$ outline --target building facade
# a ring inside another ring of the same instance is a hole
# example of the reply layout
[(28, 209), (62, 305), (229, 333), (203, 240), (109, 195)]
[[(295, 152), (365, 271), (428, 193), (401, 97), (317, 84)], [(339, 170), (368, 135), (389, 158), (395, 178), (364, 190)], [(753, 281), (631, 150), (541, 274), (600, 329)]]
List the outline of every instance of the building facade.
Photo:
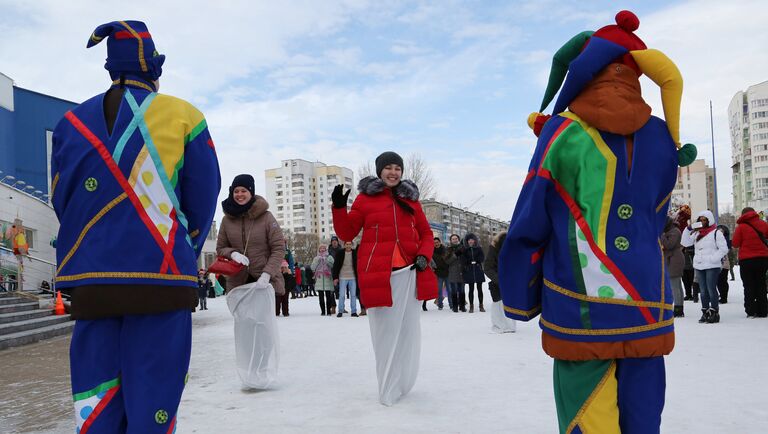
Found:
[(745, 207), (752, 207), (759, 211), (768, 210), (768, 81), (748, 87), (747, 91), (740, 91), (736, 93), (729, 104), (728, 115), (731, 140), (732, 160), (732, 175), (734, 208), (738, 213)]
[(49, 202), (48, 194), (50, 189), (50, 157), (52, 149), (52, 131), (67, 111), (75, 107), (76, 103), (17, 87), (10, 78), (0, 72), (0, 232), (4, 234), (17, 222), (21, 222), (29, 249), (28, 255), (23, 256), (21, 265), (12, 251), (12, 240), (5, 236), (0, 237), (0, 273), (6, 278), (10, 275), (20, 281), (18, 286), (28, 289), (38, 288), (44, 279), (51, 285), (55, 274), (56, 252), (54, 247), (59, 225), (55, 213)]
[(447, 243), (451, 234), (456, 234), (463, 238), (468, 233), (474, 233), (480, 240), (481, 244), (485, 247), (489, 245), (492, 238), (498, 233), (507, 231), (509, 227), (509, 222), (499, 220), (470, 211), (465, 208), (459, 208), (450, 203), (445, 203), (430, 199), (420, 201), (433, 230), (434, 235)]
[(710, 210), (715, 213), (714, 204), (715, 204), (714, 185), (714, 170), (706, 165), (704, 159), (698, 159), (688, 166), (679, 168), (678, 173), (677, 182), (671, 196), (672, 209), (684, 204), (689, 205), (694, 216), (700, 212), (706, 210)]
[(328, 240), (334, 233), (333, 229), (331, 193), (336, 185), (343, 183), (345, 190), (352, 190), (349, 199), (350, 205), (357, 193), (354, 183), (354, 172), (348, 168), (298, 159), (282, 160), (280, 168), (269, 169), (265, 171), (265, 180), (266, 198), (274, 215), (283, 230), (298, 234), (308, 233), (317, 235), (321, 240)]
[(54, 128), (66, 112), (75, 107), (76, 103), (17, 87), (10, 78), (0, 72), (0, 179), (11, 180), (36, 196), (48, 195), (50, 187), (50, 157), (52, 149), (52, 135)]

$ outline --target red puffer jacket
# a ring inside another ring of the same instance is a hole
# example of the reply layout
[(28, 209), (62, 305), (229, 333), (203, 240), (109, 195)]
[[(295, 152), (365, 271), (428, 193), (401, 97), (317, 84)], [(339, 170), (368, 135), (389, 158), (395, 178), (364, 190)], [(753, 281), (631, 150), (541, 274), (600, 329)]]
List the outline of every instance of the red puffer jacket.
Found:
[(739, 260), (761, 257), (768, 257), (768, 248), (762, 241), (758, 235), (757, 231), (760, 231), (764, 237), (768, 238), (768, 223), (761, 220), (758, 214), (754, 211), (749, 211), (741, 216), (737, 222), (738, 224), (734, 233), (732, 241), (733, 247), (739, 248), (739, 252), (738, 256)]
[[(430, 262), (434, 248), (432, 231), (420, 204), (418, 188), (411, 181), (402, 181), (397, 190), (398, 196), (415, 210), (414, 215), (409, 214), (396, 203), (391, 190), (386, 187), (383, 181), (375, 177), (367, 177), (360, 181), (358, 188), (360, 192), (349, 211), (345, 208), (333, 208), (333, 222), (336, 233), (342, 240), (353, 240), (362, 229), (362, 237), (358, 250), (358, 283), (362, 303), (367, 307), (392, 307), (392, 293), (390, 284), (393, 256), (396, 243), (400, 244), (405, 259), (410, 265), (418, 255), (424, 255)], [(432, 268), (417, 273), (417, 298), (422, 301), (437, 298), (437, 280)]]

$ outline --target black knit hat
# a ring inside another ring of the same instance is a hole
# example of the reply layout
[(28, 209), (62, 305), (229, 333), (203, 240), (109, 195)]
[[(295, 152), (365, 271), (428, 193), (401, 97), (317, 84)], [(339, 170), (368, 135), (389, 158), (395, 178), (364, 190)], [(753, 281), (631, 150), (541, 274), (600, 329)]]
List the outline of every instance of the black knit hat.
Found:
[(247, 174), (240, 174), (235, 177), (229, 189), (230, 196), (232, 196), (233, 192), (236, 187), (242, 187), (246, 188), (250, 192), (252, 196), (255, 196), (255, 183), (254, 179), (251, 175)]
[(386, 166), (391, 164), (395, 164), (399, 166), (404, 170), (404, 166), (402, 157), (398, 154), (392, 151), (387, 151), (378, 156), (375, 161), (376, 171), (377, 178), (380, 177), (383, 170)]

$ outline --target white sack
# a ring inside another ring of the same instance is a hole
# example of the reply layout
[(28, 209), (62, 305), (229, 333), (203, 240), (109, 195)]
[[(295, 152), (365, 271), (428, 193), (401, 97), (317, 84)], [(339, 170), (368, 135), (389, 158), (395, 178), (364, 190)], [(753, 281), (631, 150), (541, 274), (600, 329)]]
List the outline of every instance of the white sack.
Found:
[(416, 271), (405, 268), (391, 273), (392, 299), (393, 303), (392, 307), (371, 308), (367, 310), (376, 363), (376, 367), (379, 389), (379, 401), (389, 407), (410, 391), (415, 383), (419, 367), (421, 343), (420, 315), (421, 303), (416, 297)]
[(244, 386), (257, 389), (266, 389), (276, 381), (279, 361), (279, 338), (277, 322), (275, 315), (275, 296), (273, 287), (269, 284), (263, 285), (255, 282), (233, 288), (226, 296), (228, 306), (234, 317), (234, 329), (237, 372)]
[(501, 333), (516, 332), (516, 322), (506, 317), (502, 301), (492, 302), (491, 311), (492, 332)]

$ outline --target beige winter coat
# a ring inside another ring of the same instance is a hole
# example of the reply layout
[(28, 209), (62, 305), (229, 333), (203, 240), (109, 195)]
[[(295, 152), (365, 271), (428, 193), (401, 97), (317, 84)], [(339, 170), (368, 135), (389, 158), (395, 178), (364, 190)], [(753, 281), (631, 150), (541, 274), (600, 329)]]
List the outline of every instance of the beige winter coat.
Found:
[[(250, 263), (247, 269), (238, 274), (227, 277), (226, 291), (247, 283), (248, 273), (256, 281), (264, 271), (271, 275), (270, 282), (278, 295), (283, 295), (285, 291), (284, 281), (280, 268), (285, 252), (283, 233), (272, 213), (267, 211), (269, 206), (266, 200), (262, 197), (257, 195), (254, 203), (246, 214), (240, 217), (235, 217), (225, 214), (219, 231), (216, 249), (218, 255), (230, 258), (231, 253), (236, 251), (244, 254), (249, 259)], [(247, 245), (247, 252), (244, 252), (246, 243), (246, 236), (250, 236)]]

